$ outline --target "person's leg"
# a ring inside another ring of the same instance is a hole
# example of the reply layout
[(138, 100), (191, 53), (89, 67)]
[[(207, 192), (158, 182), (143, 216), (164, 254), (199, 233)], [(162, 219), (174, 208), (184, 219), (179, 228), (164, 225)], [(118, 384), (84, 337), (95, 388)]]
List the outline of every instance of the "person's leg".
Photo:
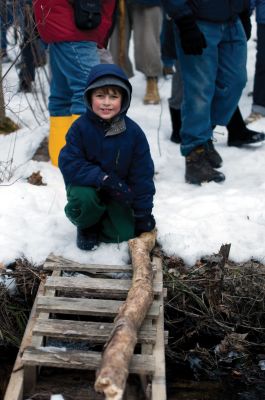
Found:
[(49, 46), (51, 73), (51, 80), (49, 102), (48, 107), (51, 117), (51, 126), (49, 140), (49, 151), (52, 163), (58, 166), (58, 156), (61, 149), (65, 143), (65, 136), (73, 121), (72, 115), (79, 115), (86, 111), (83, 99), (83, 95), (86, 85), (88, 75), (92, 67), (100, 62), (95, 42), (82, 42), (64, 42), (54, 43)]
[(217, 74), (218, 58), (218, 45), (222, 37), (222, 25), (203, 22), (199, 25), (207, 40), (207, 46), (202, 55), (193, 56), (184, 54), (177, 34), (176, 39), (183, 85), (183, 98), (181, 110), (181, 152), (186, 158), (186, 165), (185, 178), (187, 182), (195, 184), (212, 181), (219, 182), (223, 181), (225, 178), (221, 172), (214, 170), (222, 165), (222, 160), (220, 156), (213, 147), (212, 139), (211, 105), (215, 90), (215, 82)]
[(63, 115), (82, 114), (86, 110), (83, 99), (83, 94), (86, 87), (87, 78), (92, 67), (99, 63), (99, 58), (96, 43), (94, 42), (89, 42), (84, 41), (80, 42), (61, 42), (50, 44), (50, 60), (52, 81), (48, 107), (51, 115)]
[(183, 52), (178, 35), (176, 35), (176, 40), (180, 66), (183, 85), (183, 100), (181, 106), (182, 126), (180, 134), (182, 139), (181, 148), (182, 155), (186, 156), (195, 148), (207, 142), (212, 136), (211, 109), (211, 105), (215, 90), (215, 83), (217, 74), (218, 58), (218, 45), (221, 40), (222, 34), (221, 24), (212, 24), (204, 22), (200, 24), (200, 28), (207, 39), (207, 48), (203, 50), (203, 55), (187, 55)]
[(182, 105), (182, 126), (181, 133), (182, 141), (181, 150), (183, 155), (189, 154), (193, 149), (202, 144), (207, 142), (212, 136), (212, 126), (218, 124), (226, 125), (236, 107), (246, 81), (246, 42), (244, 32), (241, 24), (237, 22), (233, 24), (214, 24), (200, 21), (198, 23), (207, 40), (207, 47), (201, 56), (184, 55), (179, 42), (178, 43), (179, 56), (184, 87), (184, 97)]
[[(87, 80), (89, 74), (92, 67), (100, 63), (99, 55), (96, 43), (92, 42), (83, 41), (81, 42), (64, 42), (63, 44), (64, 60), (61, 60), (61, 68), (66, 77), (70, 89), (72, 93), (71, 102), (71, 115), (82, 114), (87, 110), (84, 104), (83, 95), (86, 88)], [(68, 51), (68, 55), (65, 55), (66, 51)]]
[(67, 203), (65, 207), (65, 213), (68, 219), (76, 226), (81, 229), (88, 228), (97, 224), (100, 220), (106, 210), (106, 205), (102, 202), (98, 192), (95, 188), (82, 186), (75, 186), (69, 185), (66, 190), (67, 194)]
[(228, 146), (233, 146), (238, 147), (251, 144), (260, 142), (265, 139), (265, 133), (255, 131), (247, 128), (240, 111), (239, 107), (237, 107), (228, 124), (227, 125), (228, 134), (228, 138), (227, 142)]
[(168, 18), (164, 10), (163, 15), (162, 26), (160, 36), (160, 41), (161, 59), (163, 66), (162, 72), (163, 76), (172, 75), (174, 74), (174, 68), (176, 57), (176, 53), (174, 37), (174, 20)]
[(133, 7), (133, 24), (134, 46), (135, 68), (144, 74), (147, 80), (146, 93), (144, 97), (144, 104), (157, 104), (160, 102), (160, 98), (158, 88), (158, 77), (162, 74), (162, 69), (160, 47), (160, 35), (162, 23), (162, 14), (161, 7), (157, 6), (151, 7), (144, 7), (134, 4)]
[(256, 61), (254, 81), (253, 102), (252, 111), (258, 113), (265, 117), (265, 24), (257, 24), (257, 50)]
[(8, 28), (12, 25), (14, 20), (13, 15), (13, 8), (12, 4), (8, 3), (8, 5), (6, 1), (2, 1), (2, 6), (0, 12), (0, 17), (1, 37), (1, 51), (2, 63), (11, 61), (7, 53), (7, 47), (8, 43), (7, 38), (7, 32)]
[(233, 23), (226, 23), (223, 30), (222, 39), (218, 46), (218, 65), (216, 81), (216, 88), (212, 102), (211, 115), (211, 119), (212, 125), (221, 125), (226, 126), (231, 118), (237, 106), (247, 79), (246, 60), (247, 62), (247, 44), (244, 30), (239, 20), (238, 20)]
[(77, 228), (77, 234), (76, 241), (77, 247), (83, 250), (92, 250), (98, 243), (100, 230), (100, 226), (99, 222), (105, 211), (105, 207), (99, 196), (98, 192), (93, 187), (70, 186), (67, 189), (67, 199), (68, 201), (65, 207), (65, 214), (69, 219)]
[(105, 202), (101, 194), (95, 189), (90, 187), (70, 186), (67, 189), (67, 198), (68, 202), (65, 208), (65, 213), (68, 218), (78, 229), (78, 238), (84, 242), (86, 236), (91, 238), (91, 234), (96, 234), (98, 240), (107, 243), (120, 242), (131, 239), (134, 235), (134, 220), (132, 211), (129, 207), (124, 207), (118, 203), (113, 201), (109, 201)]
[(48, 104), (48, 108), (50, 115), (50, 129), (48, 143), (49, 156), (53, 165), (57, 166), (59, 153), (65, 142), (65, 136), (72, 123), (71, 106), (71, 101), (72, 93), (68, 85), (67, 79), (61, 70), (58, 55), (59, 50), (58, 48), (58, 44), (54, 43), (54, 44), (49, 45), (49, 58), (51, 77), (50, 88), (50, 92)]
[(71, 103), (72, 91), (70, 90), (66, 75), (64, 73), (61, 67), (62, 60), (63, 56), (63, 49), (59, 43), (54, 43), (49, 45), (49, 57), (51, 77), (50, 90), (49, 98), (48, 103), (48, 109), (51, 116), (71, 116)]
[(175, 63), (175, 71), (172, 77), (171, 88), (171, 96), (168, 101), (170, 114), (171, 118), (172, 128), (172, 132), (170, 140), (175, 143), (180, 143), (181, 141), (180, 133), (181, 125), (181, 106), (183, 95), (183, 85), (182, 81), (181, 72), (178, 59)]
[(133, 67), (131, 61), (129, 57), (129, 49), (132, 29), (131, 6), (126, 3), (125, 8), (124, 22), (123, 24), (118, 13), (116, 20), (115, 27), (112, 33), (110, 38), (109, 49), (115, 64), (119, 65), (124, 71), (129, 78), (133, 77), (134, 73), (133, 72)]
[(118, 203), (111, 200), (106, 206), (106, 212), (103, 217), (101, 222), (102, 226), (100, 237), (100, 241), (108, 243), (119, 243), (123, 241), (127, 241), (135, 236), (135, 232), (134, 219), (132, 211), (129, 207), (125, 207)]
[(21, 66), (19, 74), (19, 91), (26, 92), (32, 92), (32, 83), (35, 79), (35, 70), (33, 50), (33, 43), (35, 39), (34, 25), (33, 16), (33, 12), (32, 8), (29, 4), (25, 4), (23, 8), (23, 19), (21, 23), (21, 27), (23, 38), (21, 46)]
[(147, 77), (156, 77), (160, 76), (162, 71), (160, 47), (160, 35), (162, 23), (162, 14), (161, 7), (158, 6), (154, 7), (143, 7), (138, 5), (134, 5), (133, 10), (133, 24), (134, 46), (135, 65), (137, 70), (143, 73)]

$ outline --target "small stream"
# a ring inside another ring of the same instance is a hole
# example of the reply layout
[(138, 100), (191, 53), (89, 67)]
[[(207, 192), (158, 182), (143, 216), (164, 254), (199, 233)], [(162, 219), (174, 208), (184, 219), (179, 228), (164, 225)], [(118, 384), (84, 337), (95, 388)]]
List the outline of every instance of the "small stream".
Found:
[(167, 362), (167, 388), (168, 396), (167, 400), (265, 400), (265, 376), (264, 371), (260, 371), (259, 376), (256, 375), (253, 379), (253, 371), (249, 370), (249, 376), (240, 376), (235, 374), (236, 370), (231, 372), (232, 377), (221, 373), (219, 380), (205, 380), (201, 379), (195, 380), (191, 371), (184, 366), (178, 367), (173, 364), (169, 366), (170, 362)]

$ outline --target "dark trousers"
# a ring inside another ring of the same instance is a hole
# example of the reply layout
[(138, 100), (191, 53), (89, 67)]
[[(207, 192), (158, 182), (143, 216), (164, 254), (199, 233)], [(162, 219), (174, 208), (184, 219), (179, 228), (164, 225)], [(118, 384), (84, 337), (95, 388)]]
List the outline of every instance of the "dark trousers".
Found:
[(21, 67), (19, 75), (20, 81), (31, 82), (35, 80), (35, 68), (42, 65), (46, 64), (46, 58), (45, 47), (38, 35), (35, 25), (32, 5), (25, 4), (23, 10), (23, 40), (21, 44)]
[(253, 104), (253, 111), (258, 112), (260, 110), (255, 109), (255, 105), (265, 107), (265, 24), (257, 24), (257, 50), (256, 59), (255, 74), (254, 81)]

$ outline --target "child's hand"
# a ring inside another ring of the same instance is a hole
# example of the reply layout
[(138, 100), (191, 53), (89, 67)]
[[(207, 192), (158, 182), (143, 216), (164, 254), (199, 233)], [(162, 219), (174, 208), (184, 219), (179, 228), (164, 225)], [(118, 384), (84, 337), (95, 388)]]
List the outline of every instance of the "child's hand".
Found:
[(116, 201), (122, 204), (129, 206), (132, 204), (133, 199), (133, 195), (131, 190), (125, 182), (112, 172), (111, 174), (104, 178), (102, 182), (101, 188), (108, 193), (111, 198)]
[(156, 224), (154, 216), (151, 214), (150, 214), (143, 216), (139, 217), (135, 216), (135, 232), (136, 236), (137, 236), (144, 232), (149, 232), (154, 229)]

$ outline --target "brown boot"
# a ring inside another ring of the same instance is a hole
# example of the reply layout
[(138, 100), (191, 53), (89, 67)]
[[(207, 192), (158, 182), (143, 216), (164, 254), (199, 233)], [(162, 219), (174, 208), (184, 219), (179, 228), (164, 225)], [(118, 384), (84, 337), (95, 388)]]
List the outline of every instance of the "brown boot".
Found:
[(147, 80), (146, 93), (144, 97), (143, 102), (145, 104), (159, 104), (160, 102), (160, 98), (158, 90), (158, 81), (157, 77), (148, 77)]

